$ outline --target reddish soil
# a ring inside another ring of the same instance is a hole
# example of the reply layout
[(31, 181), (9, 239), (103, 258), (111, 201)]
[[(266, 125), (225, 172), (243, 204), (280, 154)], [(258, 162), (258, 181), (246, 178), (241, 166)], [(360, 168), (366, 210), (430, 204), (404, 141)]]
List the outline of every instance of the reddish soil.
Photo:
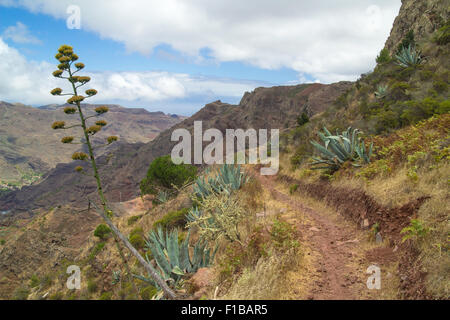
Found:
[(286, 203), (293, 209), (306, 214), (313, 222), (314, 226), (299, 224), (297, 227), (299, 232), (302, 236), (302, 242), (307, 241), (313, 245), (315, 250), (319, 253), (319, 259), (315, 267), (320, 276), (315, 281), (312, 289), (306, 299), (315, 300), (352, 300), (361, 299), (360, 288), (356, 288), (360, 282), (356, 272), (346, 265), (356, 254), (354, 248), (356, 242), (354, 232), (336, 224), (327, 216), (304, 205), (298, 200), (275, 189), (274, 182), (267, 178), (261, 178), (264, 184), (271, 192), (276, 200)]
[(397, 298), (418, 299), (424, 299), (428, 298), (424, 288), (424, 274), (420, 272), (418, 267), (411, 267), (416, 259), (416, 253), (408, 246), (401, 243), (400, 230), (409, 224), (410, 217), (415, 215), (420, 206), (428, 197), (423, 197), (397, 208), (387, 208), (380, 205), (371, 197), (359, 190), (342, 190), (325, 183), (309, 184), (286, 177), (281, 177), (285, 182), (299, 184), (298, 192), (302, 192), (325, 203), (334, 208), (347, 220), (354, 222), (357, 228), (362, 228), (365, 220), (369, 221), (369, 227), (375, 223), (379, 224), (383, 238), (388, 238), (390, 242), (390, 247), (379, 247), (364, 252), (358, 245), (357, 234), (355, 229), (337, 223), (325, 213), (311, 209), (296, 199), (275, 189), (276, 183), (274, 177), (260, 177), (263, 185), (270, 190), (276, 200), (284, 202), (295, 210), (305, 213), (314, 224), (314, 228), (302, 225), (297, 226), (303, 239), (314, 245), (314, 249), (319, 252), (319, 259), (316, 267), (321, 276), (314, 284), (307, 299), (362, 299), (369, 298), (366, 287), (360, 285), (367, 277), (364, 273), (365, 269), (372, 263), (383, 267), (399, 260), (399, 275), (401, 279), (400, 289), (402, 296)]
[(398, 259), (396, 255), (392, 248), (387, 247), (381, 247), (379, 248), (375, 248), (366, 252), (366, 258), (367, 260), (372, 262), (373, 263), (388, 263), (396, 261)]
[(280, 179), (291, 184), (295, 183), (299, 186), (296, 192), (301, 192), (324, 202), (328, 205), (335, 208), (342, 216), (354, 222), (359, 226), (364, 227), (364, 222), (368, 222), (368, 228), (378, 222), (380, 233), (383, 237), (387, 237), (393, 241), (392, 246), (400, 243), (401, 237), (400, 231), (410, 224), (410, 218), (416, 214), (420, 207), (429, 197), (421, 197), (400, 207), (388, 208), (381, 205), (373, 198), (362, 191), (357, 189), (337, 188), (325, 182), (317, 183), (307, 183), (285, 176)]

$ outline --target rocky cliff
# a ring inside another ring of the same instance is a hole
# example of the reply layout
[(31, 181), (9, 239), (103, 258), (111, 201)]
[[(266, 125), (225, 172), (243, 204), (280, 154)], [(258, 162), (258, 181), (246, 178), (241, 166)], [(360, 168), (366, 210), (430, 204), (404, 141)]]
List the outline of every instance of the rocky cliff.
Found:
[(402, 0), (402, 5), (399, 13), (395, 20), (389, 37), (386, 42), (385, 46), (391, 53), (395, 52), (398, 46), (409, 31), (412, 30), (414, 33), (416, 41), (421, 41), (428, 38), (432, 33), (438, 29), (449, 20), (450, 12), (450, 4), (448, 0)]

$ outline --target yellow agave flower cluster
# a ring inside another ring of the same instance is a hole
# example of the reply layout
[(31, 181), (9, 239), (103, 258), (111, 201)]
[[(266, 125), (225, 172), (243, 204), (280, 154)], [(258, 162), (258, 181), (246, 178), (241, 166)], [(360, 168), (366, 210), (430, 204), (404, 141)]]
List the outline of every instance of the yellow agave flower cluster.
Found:
[[(71, 67), (75, 61), (77, 61), (79, 57), (73, 52), (73, 48), (68, 45), (63, 45), (58, 49), (58, 53), (54, 57), (60, 62), (58, 65), (58, 70), (53, 72), (53, 76), (66, 79), (74, 85), (78, 84), (77, 85), (76, 89), (87, 83), (92, 79), (87, 76), (79, 76), (74, 74), (78, 72), (86, 66), (82, 63), (78, 62), (74, 64), (76, 70), (72, 71)], [(68, 99), (67, 103), (75, 105), (83, 101), (86, 97), (79, 95), (74, 95)], [(85, 92), (88, 97), (96, 96), (97, 90), (93, 89), (89, 89), (85, 91)], [(49, 92), (53, 95), (58, 96), (62, 94), (62, 88), (56, 88)], [(68, 72), (68, 77), (63, 77), (64, 72)]]
[[(81, 125), (78, 125), (66, 127), (66, 123), (63, 121), (57, 121), (52, 124), (52, 129), (69, 129), (76, 126), (80, 126), (85, 128), (85, 136), (94, 135), (100, 131), (108, 124), (105, 120), (97, 120), (94, 125), (88, 126), (86, 120), (92, 116), (85, 118), (81, 106), (81, 102), (87, 98), (97, 95), (97, 90), (93, 89), (85, 90), (86, 96), (78, 95), (77, 93), (77, 89), (89, 82), (91, 78), (87, 76), (81, 76), (74, 74), (85, 68), (84, 64), (80, 62), (74, 63), (79, 58), (74, 52), (72, 47), (68, 45), (62, 45), (55, 56), (59, 63), (58, 66), (58, 70), (54, 71), (53, 75), (58, 78), (67, 79), (71, 84), (73, 88), (73, 95), (69, 94), (64, 95), (72, 95), (67, 101), (68, 104), (75, 105), (64, 107), (64, 113), (71, 114), (80, 113)], [(79, 160), (84, 161), (89, 159), (89, 155), (83, 152), (75, 152), (72, 156), (72, 160)], [(95, 117), (107, 113), (110, 109), (106, 106), (99, 106), (94, 109), (96, 113)], [(61, 139), (62, 144), (71, 144), (74, 140), (74, 136), (66, 136)], [(55, 96), (59, 96), (63, 95), (63, 90), (60, 88), (54, 88), (50, 93)], [(118, 136), (110, 136), (106, 138), (108, 145), (118, 140)], [(82, 166), (78, 166), (74, 169), (79, 172), (83, 171)], [(67, 77), (63, 76), (64, 72), (68, 73)], [(75, 70), (71, 69), (74, 64)]]
[(64, 71), (69, 69), (71, 64), (75, 61), (78, 60), (78, 56), (73, 52), (73, 48), (67, 45), (63, 45), (58, 49), (58, 53), (54, 56), (60, 63), (58, 66), (58, 70), (54, 71), (53, 74), (56, 77), (61, 77)]

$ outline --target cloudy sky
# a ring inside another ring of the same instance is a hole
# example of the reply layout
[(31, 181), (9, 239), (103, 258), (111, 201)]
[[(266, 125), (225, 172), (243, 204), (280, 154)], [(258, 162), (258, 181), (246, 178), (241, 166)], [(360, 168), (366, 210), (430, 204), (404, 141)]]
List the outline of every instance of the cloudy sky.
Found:
[(220, 99), (224, 102), (237, 103), (245, 91), (252, 91), (255, 87), (313, 82), (329, 83), (344, 80), (356, 80), (360, 74), (373, 69), (377, 55), (384, 45), (401, 4), (401, 0), (245, 0), (159, 0), (0, 0), (0, 100), (35, 105), (63, 103), (64, 99), (49, 95), (49, 91), (56, 86), (64, 88), (61, 81), (50, 76), (57, 62), (53, 57), (61, 44), (71, 44), (86, 66), (85, 70), (92, 79), (90, 84), (100, 92), (92, 101), (96, 103), (117, 103), (131, 107), (145, 107), (149, 110), (191, 115), (206, 103)]

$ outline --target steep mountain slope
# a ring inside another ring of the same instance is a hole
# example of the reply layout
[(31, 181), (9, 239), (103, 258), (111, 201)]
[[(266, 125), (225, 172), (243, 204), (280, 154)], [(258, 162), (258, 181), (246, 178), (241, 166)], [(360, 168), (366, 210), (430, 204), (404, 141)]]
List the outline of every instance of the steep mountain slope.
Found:
[(396, 18), (389, 37), (386, 43), (386, 48), (392, 53), (397, 50), (398, 45), (400, 44), (407, 33), (411, 30), (414, 32), (416, 40), (421, 41), (427, 38), (444, 24), (448, 19), (449, 6), (448, 1), (436, 0), (421, 1), (407, 0), (402, 0), (402, 6), (398, 16)]
[[(148, 166), (155, 157), (162, 155), (169, 154), (175, 143), (170, 141), (171, 133), (175, 128), (184, 128), (192, 131), (194, 121), (203, 120), (203, 129), (216, 128), (223, 132), (227, 129), (240, 128), (244, 129), (249, 128), (284, 128), (294, 125), (298, 116), (306, 109), (312, 116), (328, 107), (352, 85), (348, 81), (329, 85), (317, 84), (268, 88), (258, 88), (254, 92), (245, 94), (239, 105), (226, 104), (219, 101), (207, 105), (191, 117), (181, 122), (160, 134), (155, 140), (143, 145), (121, 143), (114, 152), (110, 162), (101, 170), (105, 185), (106, 196), (113, 202), (130, 199), (138, 194), (138, 184), (145, 175)], [(7, 210), (26, 211), (42, 207), (48, 207), (63, 204), (68, 202), (85, 204), (86, 197), (95, 192), (94, 181), (89, 177), (74, 172), (75, 163), (59, 164), (45, 176), (41, 183), (8, 194), (0, 199), (0, 210)], [(99, 161), (105, 165), (109, 157), (101, 157)], [(57, 146), (53, 152), (57, 153)]]
[[(449, 232), (448, 187), (448, 177), (450, 173), (449, 153), (450, 131), (449, 71), (450, 67), (450, 8), (447, 1), (421, 1), (405, 0), (395, 21), (390, 37), (386, 43), (385, 52), (381, 52), (374, 70), (362, 76), (347, 93), (339, 98), (335, 107), (312, 119), (308, 124), (291, 130), (284, 138), (286, 152), (283, 156), (285, 165), (279, 175), (291, 177), (287, 181), (296, 185), (295, 189), (331, 206), (341, 214), (372, 233), (376, 233), (387, 242), (383, 249), (397, 260), (398, 266), (394, 272), (399, 278), (399, 297), (406, 299), (425, 299), (429, 298), (448, 299), (450, 295), (450, 281), (448, 269), (450, 261), (448, 236)], [(362, 168), (354, 168), (349, 160), (333, 170), (311, 170), (312, 157), (321, 154), (307, 142), (313, 140), (320, 141), (317, 132), (323, 130), (324, 125), (332, 132), (341, 132), (348, 127), (362, 129), (367, 149), (372, 141), (374, 146), (370, 163), (362, 164)], [(400, 66), (397, 56), (399, 45), (411, 47), (411, 51), (422, 58)], [(384, 207), (393, 211), (386, 215), (379, 207)]]
[[(234, 194), (245, 207), (245, 218), (241, 220), (242, 244), (224, 240), (211, 268), (215, 271), (208, 287), (195, 297), (209, 298), (354, 299), (450, 299), (450, 275), (448, 190), (450, 129), (449, 86), (449, 42), (435, 40), (448, 23), (449, 14), (447, 1), (406, 0), (403, 5), (386, 45), (392, 55), (413, 28), (417, 33), (414, 40), (424, 59), (416, 66), (400, 67), (391, 55), (379, 63), (375, 69), (354, 83), (267, 88), (258, 88), (252, 93), (246, 93), (238, 106), (215, 102), (207, 105), (195, 115), (163, 133), (148, 144), (120, 144), (110, 161), (101, 156), (108, 197), (114, 202), (132, 198), (149, 164), (156, 156), (169, 153), (174, 143), (169, 140), (174, 128), (192, 128), (194, 120), (203, 120), (204, 128), (284, 128), (280, 171), (278, 176), (253, 179)], [(96, 240), (92, 231), (100, 221), (97, 215), (73, 208), (87, 203), (80, 200), (96, 192), (90, 178), (73, 174), (74, 163), (57, 166), (41, 183), (3, 197), (0, 206), (17, 211), (50, 206), (56, 207), (31, 216), (27, 219), (6, 219), (0, 235), (7, 241), (0, 252), (0, 298), (22, 297), (29, 293), (29, 298), (72, 299), (112, 298), (121, 299), (133, 297), (131, 285), (124, 280), (117, 287), (112, 285), (112, 272), (123, 268), (112, 239)], [(311, 157), (316, 154), (309, 143), (323, 127), (340, 132), (350, 126), (363, 129), (367, 145), (374, 141), (374, 152), (369, 163), (355, 168), (349, 160), (335, 170), (311, 170)], [(129, 236), (133, 230), (151, 231), (157, 220), (173, 218), (173, 210), (192, 208), (191, 189), (187, 188), (164, 204), (153, 208), (145, 202), (137, 210), (132, 207), (139, 199), (112, 205), (117, 216), (113, 219), (123, 233)], [(74, 292), (65, 289), (66, 266), (73, 263), (81, 266), (83, 271), (82, 291)], [(369, 266), (379, 266), (381, 274), (381, 290), (370, 290), (367, 285)], [(444, 19), (431, 28), (426, 27), (430, 11)], [(311, 117), (308, 123), (299, 126), (295, 119), (305, 109)], [(380, 85), (387, 86), (383, 96), (374, 96)], [(133, 273), (140, 273), (139, 266), (133, 263)], [(244, 169), (251, 173), (254, 167), (249, 166)], [(142, 297), (147, 288), (140, 287)]]
[[(65, 107), (60, 105), (35, 108), (19, 104), (12, 104), (0, 101), (0, 185), (13, 187), (31, 183), (60, 163), (66, 163), (70, 161), (70, 155), (79, 149), (78, 145), (61, 144), (60, 140), (64, 133), (53, 130), (50, 126), (54, 121), (62, 120), (68, 123), (76, 121), (73, 116), (67, 115), (61, 110)], [(162, 131), (185, 119), (185, 117), (172, 116), (159, 112), (149, 112), (144, 109), (125, 108), (115, 105), (109, 105), (110, 111), (103, 118), (110, 124), (95, 139), (102, 142), (109, 135), (118, 135), (123, 143), (145, 143), (151, 141)], [(93, 108), (93, 105), (85, 105), (86, 109)]]

